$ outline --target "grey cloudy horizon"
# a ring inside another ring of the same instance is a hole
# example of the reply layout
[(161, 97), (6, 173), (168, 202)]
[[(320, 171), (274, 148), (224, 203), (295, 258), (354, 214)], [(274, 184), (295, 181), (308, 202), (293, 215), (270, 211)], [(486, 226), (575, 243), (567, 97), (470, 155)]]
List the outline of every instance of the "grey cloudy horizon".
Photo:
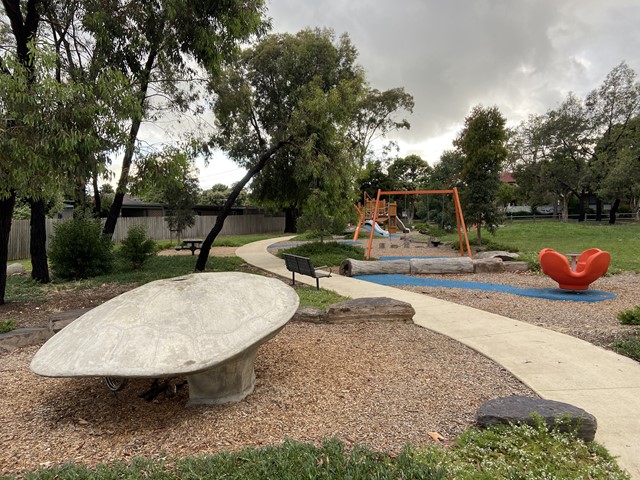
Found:
[[(438, 161), (442, 152), (450, 148), (466, 117), (475, 105), (497, 106), (505, 117), (508, 125), (515, 125), (533, 114), (542, 114), (558, 105), (572, 91), (582, 98), (602, 83), (609, 72), (623, 60), (640, 76), (640, 0), (399, 0), (395, 2), (358, 0), (267, 0), (267, 16), (272, 19), (272, 33), (295, 33), (305, 28), (331, 28), (337, 36), (347, 33), (359, 53), (358, 62), (365, 70), (371, 87), (381, 90), (403, 86), (415, 99), (414, 113), (407, 116), (412, 128), (389, 136), (399, 144), (398, 156), (417, 154), (432, 164)], [(201, 188), (206, 189), (217, 183), (232, 185), (247, 173), (219, 151), (207, 167), (201, 159), (197, 160)], [(165, 125), (145, 124), (142, 130), (150, 145), (166, 142), (169, 137), (164, 127), (174, 122)]]
[(640, 32), (640, 0), (400, 0), (395, 2), (356, 0), (316, 0), (309, 2), (294, 0), (269, 0), (267, 4), (273, 32), (296, 32), (304, 28), (330, 28), (338, 35), (347, 33), (359, 53), (359, 62), (365, 70), (371, 86), (382, 90), (401, 86), (415, 98), (414, 112), (407, 117), (411, 124), (411, 130), (393, 135), (401, 147), (401, 155), (416, 153), (431, 163), (438, 161), (440, 152), (448, 148), (474, 105), (497, 106), (512, 126), (532, 114), (542, 114), (555, 107), (572, 91), (581, 97), (600, 85), (610, 71), (623, 61), (640, 74)]

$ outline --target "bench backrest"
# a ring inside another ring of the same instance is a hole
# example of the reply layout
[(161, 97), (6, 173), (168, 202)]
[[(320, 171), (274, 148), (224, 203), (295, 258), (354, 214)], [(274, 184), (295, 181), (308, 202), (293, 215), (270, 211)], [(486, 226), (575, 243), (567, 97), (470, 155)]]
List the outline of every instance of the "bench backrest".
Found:
[(311, 261), (309, 258), (285, 253), (283, 255), (285, 260), (286, 268), (290, 271), (310, 276), (315, 278), (315, 270)]

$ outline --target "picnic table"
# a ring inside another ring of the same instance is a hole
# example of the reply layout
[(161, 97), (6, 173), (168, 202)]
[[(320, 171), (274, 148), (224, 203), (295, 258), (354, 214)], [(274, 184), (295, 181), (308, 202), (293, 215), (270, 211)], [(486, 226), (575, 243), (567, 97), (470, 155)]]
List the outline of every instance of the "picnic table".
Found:
[(203, 242), (203, 240), (199, 239), (183, 239), (182, 242), (182, 249), (190, 250), (192, 252), (192, 256), (195, 255), (195, 251), (200, 249), (201, 246)]
[(122, 384), (116, 379), (137, 378), (161, 378), (185, 376), (189, 386), (189, 404), (215, 404), (239, 401), (253, 391), (255, 383), (254, 363), (259, 346), (281, 330), (297, 310), (299, 299), (296, 291), (279, 280), (258, 275), (234, 272), (194, 274), (151, 282), (112, 299), (84, 314), (59, 332), (40, 348), (31, 362), (31, 370), (39, 375), (51, 377), (106, 377), (115, 391)]

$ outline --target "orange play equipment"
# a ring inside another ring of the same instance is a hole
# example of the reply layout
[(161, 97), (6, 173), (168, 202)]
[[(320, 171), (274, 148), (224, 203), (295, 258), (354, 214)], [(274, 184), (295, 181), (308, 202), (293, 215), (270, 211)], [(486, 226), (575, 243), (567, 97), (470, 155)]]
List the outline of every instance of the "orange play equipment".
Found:
[(578, 257), (575, 266), (575, 270), (572, 269), (566, 256), (550, 248), (545, 248), (539, 252), (539, 261), (543, 272), (557, 282), (561, 289), (570, 290), (587, 290), (590, 284), (599, 278), (607, 272), (610, 262), (610, 253), (593, 247), (581, 253)]
[(359, 217), (359, 223), (354, 235), (354, 241), (358, 239), (360, 228), (370, 219), (372, 227), (370, 233), (367, 250), (365, 254), (366, 259), (370, 258), (376, 222), (381, 221), (388, 222), (388, 231), (394, 234), (397, 228), (396, 223), (397, 220), (395, 203), (387, 203), (381, 196), (421, 195), (444, 194), (448, 194), (452, 195), (455, 210), (461, 257), (464, 256), (464, 252), (465, 245), (468, 256), (472, 257), (468, 236), (457, 189), (455, 187), (450, 190), (426, 190), (404, 191), (383, 191), (379, 189), (375, 200), (369, 198), (365, 192), (365, 204), (357, 206)]

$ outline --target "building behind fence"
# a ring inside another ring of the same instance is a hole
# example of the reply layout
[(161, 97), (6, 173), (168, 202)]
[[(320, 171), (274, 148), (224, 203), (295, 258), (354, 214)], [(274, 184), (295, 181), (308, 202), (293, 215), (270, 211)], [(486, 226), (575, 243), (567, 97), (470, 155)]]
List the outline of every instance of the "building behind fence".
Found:
[[(226, 218), (220, 235), (234, 235), (272, 233), (283, 233), (285, 222), (284, 217), (269, 217), (262, 215), (235, 215)], [(128, 230), (132, 225), (142, 224), (146, 226), (148, 234), (153, 240), (176, 240), (175, 232), (170, 231), (164, 217), (122, 217), (118, 219), (113, 238), (114, 242), (121, 242), (126, 236)], [(30, 258), (29, 248), (30, 236), (30, 220), (13, 220), (9, 241), (9, 250), (8, 260), (12, 260)], [(213, 216), (196, 216), (194, 226), (183, 231), (181, 235), (182, 238), (205, 238), (213, 227), (217, 218)], [(53, 234), (54, 224), (65, 220), (51, 219), (46, 220), (47, 239)]]

